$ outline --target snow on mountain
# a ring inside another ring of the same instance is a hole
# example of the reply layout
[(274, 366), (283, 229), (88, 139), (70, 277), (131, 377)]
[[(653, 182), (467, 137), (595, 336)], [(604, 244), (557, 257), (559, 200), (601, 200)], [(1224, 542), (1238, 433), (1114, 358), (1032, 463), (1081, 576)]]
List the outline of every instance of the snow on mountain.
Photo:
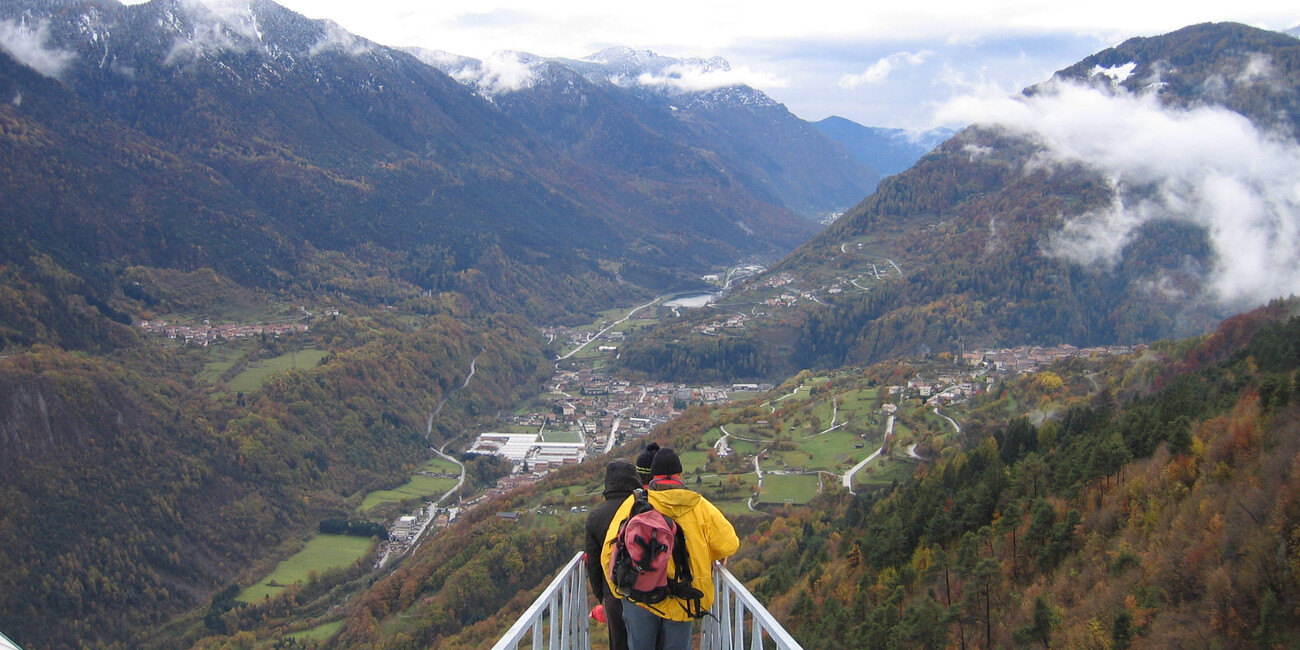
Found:
[(1091, 72), (1091, 76), (1095, 77), (1100, 75), (1109, 78), (1113, 84), (1121, 84), (1127, 80), (1133, 73), (1137, 66), (1137, 62), (1129, 62), (1121, 66), (1104, 67), (1100, 65), (1096, 65)]
[(354, 57), (368, 55), (390, 58), (389, 50), (348, 32), (332, 21), (308, 19), (269, 0), (237, 0), (222, 2), (202, 2), (198, 0), (161, 0), (130, 6), (94, 0), (17, 0), (0, 4), (0, 47), (47, 76), (56, 76), (79, 59), (101, 69), (111, 69), (130, 77), (140, 55), (170, 66), (186, 66), (198, 61), (257, 52), (288, 65), (327, 53)]
[(438, 50), (411, 47), (402, 49), (423, 62), (444, 72), (466, 86), (474, 88), (477, 94), (490, 100), (499, 94), (519, 91), (532, 86), (539, 82), (538, 69), (547, 60), (529, 54), (511, 51), (499, 51), (483, 61)]
[(613, 47), (579, 59), (541, 57), (523, 52), (501, 51), (484, 61), (440, 51), (415, 48), (404, 49), (426, 63), (441, 70), (489, 99), (502, 93), (515, 92), (539, 84), (572, 82), (568, 75), (575, 72), (594, 85), (612, 84), (624, 89), (670, 98), (676, 108), (704, 108), (730, 106), (778, 106), (778, 102), (745, 83), (754, 76), (748, 70), (736, 70), (723, 58), (676, 58), (627, 47)]

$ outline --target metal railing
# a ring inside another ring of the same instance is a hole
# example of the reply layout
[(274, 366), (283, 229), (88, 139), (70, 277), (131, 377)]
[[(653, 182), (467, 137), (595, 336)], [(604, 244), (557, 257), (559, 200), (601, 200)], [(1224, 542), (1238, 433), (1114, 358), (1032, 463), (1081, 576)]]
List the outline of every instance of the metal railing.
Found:
[[(515, 650), (530, 637), (532, 650), (589, 650), (588, 601), (584, 553), (580, 552), (561, 569), (560, 573), (497, 643), (492, 650)], [(782, 650), (803, 650), (800, 646), (754, 596), (722, 565), (714, 563), (715, 598), (710, 614), (703, 619), (699, 646), (701, 650), (762, 650), (767, 647)]]
[(580, 552), (561, 569), (559, 574), (525, 612), (496, 644), (492, 650), (515, 650), (531, 631), (531, 649), (538, 650), (543, 647), (551, 650), (586, 650), (590, 647), (587, 604), (588, 598), (584, 553)]
[(0, 650), (23, 650), (18, 645), (0, 632)]
[(802, 648), (741, 582), (722, 565), (715, 563), (713, 574), (715, 589), (715, 599), (709, 615), (702, 620), (700, 650), (762, 650), (767, 647), (774, 647), (780, 650), (802, 650)]

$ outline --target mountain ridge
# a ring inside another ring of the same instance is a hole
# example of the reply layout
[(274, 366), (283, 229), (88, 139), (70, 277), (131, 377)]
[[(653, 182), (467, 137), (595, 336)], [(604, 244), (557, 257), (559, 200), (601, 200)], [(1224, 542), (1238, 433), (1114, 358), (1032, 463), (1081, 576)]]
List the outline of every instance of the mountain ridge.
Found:
[[(905, 171), (884, 179), (876, 192), (764, 274), (749, 280), (726, 300), (747, 304), (769, 299), (778, 277), (799, 280), (792, 288), (817, 297), (787, 311), (770, 326), (759, 320), (746, 336), (763, 344), (766, 371), (781, 375), (803, 368), (874, 362), (888, 356), (921, 350), (956, 351), (964, 344), (1001, 345), (1069, 343), (1082, 346), (1140, 342), (1198, 334), (1237, 310), (1300, 290), (1296, 277), (1278, 260), (1287, 258), (1290, 199), (1276, 196), (1277, 180), (1295, 175), (1288, 163), (1300, 122), (1299, 43), (1292, 37), (1235, 24), (1208, 24), (1130, 41), (1087, 58), (997, 109), (1012, 119), (965, 128)], [(694, 349), (678, 329), (628, 347), (624, 359), (668, 359), (659, 351), (675, 346)], [(1073, 102), (1117, 120), (1135, 116), (1127, 139), (1071, 106)], [(1241, 211), (1202, 188), (1219, 188), (1222, 178), (1232, 178)], [(1179, 156), (1160, 158), (1161, 148), (1190, 142), (1224, 143), (1182, 148)], [(1229, 266), (1247, 244), (1260, 265)], [(1135, 70), (1121, 80), (1097, 72), (1132, 63)], [(1230, 244), (1225, 233), (1258, 231), (1264, 235)], [(882, 275), (877, 265), (888, 261), (901, 271)], [(654, 375), (655, 363), (642, 362), (633, 368)], [(1253, 295), (1256, 287), (1277, 287), (1273, 295)], [(1140, 150), (1125, 144), (1150, 135)], [(1230, 274), (1254, 279), (1248, 287)], [(696, 338), (701, 349), (717, 342)], [(1226, 157), (1223, 150), (1254, 153)], [(1223, 295), (1231, 289), (1248, 298)]]
[[(594, 165), (608, 165), (639, 176), (653, 176), (667, 164), (683, 165), (717, 178), (712, 192), (739, 186), (767, 201), (786, 206), (810, 220), (821, 221), (873, 191), (878, 176), (874, 170), (762, 92), (742, 84), (728, 74), (730, 66), (723, 58), (681, 59), (629, 48), (612, 48), (581, 59), (546, 58), (524, 53), (501, 53), (488, 62), (418, 50), (423, 59), (479, 91), (500, 108), (546, 138)], [(593, 107), (598, 96), (622, 109), (612, 113)], [(604, 138), (604, 128), (618, 134), (617, 138)]]
[[(350, 36), (327, 21), (310, 21), (267, 0), (214, 10), (202, 5), (157, 0), (145, 4), (81, 3), (9, 5), (0, 16), (50, 52), (63, 52), (58, 78), (103, 119), (118, 123), (123, 147), (139, 133), (183, 159), (211, 168), (267, 226), (300, 244), (288, 254), (269, 245), (245, 253), (276, 261), (281, 273), (299, 273), (319, 253), (375, 244), (408, 261), (395, 271), (403, 280), (426, 290), (470, 292), (487, 303), (557, 317), (561, 311), (519, 301), (505, 277), (495, 272), (480, 275), (483, 281), (467, 287), (456, 276), (481, 264), (512, 276), (554, 277), (552, 293), (565, 291), (558, 278), (574, 270), (601, 296), (632, 290), (633, 295), (696, 283), (700, 272), (748, 255), (775, 256), (810, 235), (815, 227), (798, 218), (757, 184), (710, 172), (711, 165), (681, 165), (654, 187), (642, 187), (635, 175), (611, 174), (552, 146), (439, 71), (401, 52)], [(605, 300), (556, 293), (556, 301), (588, 310)], [(274, 287), (273, 272), (240, 279)], [(562, 269), (550, 261), (563, 254), (578, 262)], [(449, 267), (439, 249), (456, 250)], [(208, 262), (231, 273), (219, 257)], [(97, 176), (108, 184), (110, 169)], [(21, 104), (5, 109), (20, 114)]]

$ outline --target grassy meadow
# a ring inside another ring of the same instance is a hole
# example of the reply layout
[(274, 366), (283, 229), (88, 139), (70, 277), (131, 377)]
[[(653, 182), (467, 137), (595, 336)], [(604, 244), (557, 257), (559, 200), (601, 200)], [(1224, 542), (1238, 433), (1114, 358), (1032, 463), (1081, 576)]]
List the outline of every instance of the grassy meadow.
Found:
[(273, 572), (245, 590), (235, 598), (242, 602), (258, 602), (268, 597), (275, 597), (285, 586), (308, 581), (311, 571), (319, 573), (335, 568), (346, 568), (371, 550), (371, 538), (362, 537), (318, 534), (313, 536), (299, 552), (279, 563)]
[[(410, 499), (423, 499), (440, 496), (455, 486), (458, 479), (452, 478), (427, 476), (415, 474), (403, 485), (390, 490), (378, 490), (366, 494), (358, 511), (363, 514), (378, 506), (389, 503), (398, 503)], [(440, 458), (434, 458), (423, 465), (420, 471), (437, 472), (458, 475), (460, 470), (454, 463)]]

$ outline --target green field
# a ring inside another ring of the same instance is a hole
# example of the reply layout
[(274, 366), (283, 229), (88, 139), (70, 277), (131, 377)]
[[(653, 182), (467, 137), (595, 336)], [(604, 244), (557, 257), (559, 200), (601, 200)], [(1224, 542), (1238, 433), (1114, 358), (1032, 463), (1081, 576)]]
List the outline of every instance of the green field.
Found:
[(846, 411), (863, 412), (872, 411), (876, 406), (876, 399), (879, 399), (880, 389), (863, 389), (861, 390), (851, 390), (844, 394), (840, 395), (840, 411)]
[(763, 488), (759, 499), (763, 502), (779, 504), (789, 502), (803, 505), (818, 495), (819, 475), (785, 475), (765, 474), (763, 480)]
[(536, 433), (540, 427), (535, 425), (509, 424), (499, 426), (496, 432), (503, 433), (519, 434)]
[(895, 480), (904, 481), (912, 477), (915, 473), (916, 465), (912, 463), (880, 457), (867, 466), (854, 477), (854, 489), (858, 491), (889, 487)]
[(743, 499), (733, 500), (710, 500), (723, 514), (729, 518), (741, 516), (752, 516), (755, 514), (749, 508), (747, 504), (748, 497)]
[(683, 468), (684, 473), (689, 474), (698, 472), (708, 463), (708, 451), (684, 451), (678, 454)]
[[(797, 450), (778, 452), (771, 454), (784, 460), (786, 466), (800, 468), (807, 470), (825, 470), (839, 472), (864, 458), (874, 450), (871, 440), (880, 436), (868, 434), (868, 441), (864, 441), (856, 432), (856, 428), (844, 427), (830, 432), (794, 441), (799, 445)], [(774, 469), (777, 464), (771, 464)], [(862, 449), (856, 446), (863, 445)]]
[(743, 423), (730, 423), (725, 425), (728, 432), (734, 438), (771, 438), (771, 429), (768, 427)]
[(583, 441), (580, 432), (568, 430), (548, 430), (543, 433), (544, 442), (555, 443), (577, 443)]
[(249, 393), (260, 389), (267, 377), (273, 373), (294, 369), (312, 368), (318, 365), (329, 353), (324, 350), (307, 348), (269, 359), (265, 359), (250, 363), (247, 368), (231, 379), (227, 384), (230, 391)]
[[(616, 321), (624, 319), (637, 305), (624, 307), (614, 308), (600, 312), (597, 318), (590, 323), (572, 328), (576, 331), (598, 332)], [(648, 319), (643, 317), (652, 312), (655, 306), (650, 306), (637, 312), (636, 316), (614, 326), (610, 331), (621, 331), (625, 332), (634, 327), (641, 328), (659, 321), (652, 318)], [(588, 360), (594, 358), (609, 356), (610, 352), (600, 352), (597, 348), (602, 345), (622, 345), (617, 341), (611, 341), (602, 340), (588, 343), (582, 352), (576, 353), (570, 358)], [(573, 348), (567, 346), (556, 348), (560, 356), (570, 352)]]
[(299, 641), (310, 641), (317, 642), (326, 640), (335, 634), (343, 626), (343, 621), (339, 620), (322, 624), (305, 631), (290, 634), (285, 637)]
[[(410, 499), (424, 499), (441, 496), (456, 485), (458, 479), (426, 476), (416, 474), (403, 485), (391, 490), (381, 490), (368, 493), (359, 508), (360, 513), (364, 513), (378, 506), (389, 503), (398, 503)], [(459, 474), (459, 468), (452, 463), (438, 458), (424, 465), (424, 470)]]
[(237, 360), (245, 354), (246, 350), (239, 346), (213, 346), (207, 349), (206, 354), (209, 361), (204, 365), (204, 369), (198, 374), (198, 378), (208, 383), (216, 383), (222, 374), (231, 368)]
[(760, 447), (754, 443), (744, 440), (740, 440), (732, 436), (728, 441), (733, 452), (745, 456), (751, 456), (759, 451)]
[(244, 590), (236, 599), (243, 602), (255, 602), (277, 595), (284, 586), (307, 581), (311, 570), (315, 570), (318, 574), (333, 568), (344, 568), (350, 566), (359, 558), (363, 557), (371, 548), (370, 538), (341, 535), (331, 535), (317, 534), (310, 539), (302, 550), (279, 564), (272, 573), (254, 585)]
[(806, 399), (810, 396), (811, 387), (806, 385), (802, 385), (788, 393), (781, 394), (771, 401), (769, 404), (779, 407), (792, 400), (798, 401)]

